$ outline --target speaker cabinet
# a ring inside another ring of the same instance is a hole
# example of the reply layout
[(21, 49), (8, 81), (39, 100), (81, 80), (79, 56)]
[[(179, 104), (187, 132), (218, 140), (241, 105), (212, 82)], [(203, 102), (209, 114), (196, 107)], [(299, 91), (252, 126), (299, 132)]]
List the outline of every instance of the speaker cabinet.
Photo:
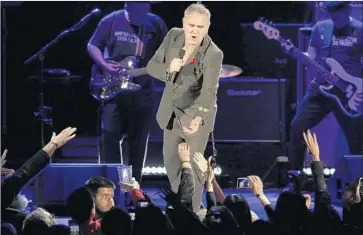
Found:
[(238, 77), (222, 79), (219, 86), (217, 103), (218, 107), (214, 131), (216, 141), (233, 142), (279, 142), (285, 140), (285, 105), (286, 83), (285, 79), (269, 79), (250, 77)]
[[(214, 131), (216, 141), (227, 142), (279, 142), (285, 140), (285, 121), (286, 117), (285, 112), (286, 104), (285, 99), (287, 91), (286, 87), (287, 79), (266, 78), (254, 77), (237, 77), (221, 79), (219, 85), (217, 101), (218, 107)], [(163, 86), (155, 86), (154, 91), (154, 111), (150, 134), (151, 140), (162, 140), (163, 134), (156, 121), (156, 114), (163, 91)]]

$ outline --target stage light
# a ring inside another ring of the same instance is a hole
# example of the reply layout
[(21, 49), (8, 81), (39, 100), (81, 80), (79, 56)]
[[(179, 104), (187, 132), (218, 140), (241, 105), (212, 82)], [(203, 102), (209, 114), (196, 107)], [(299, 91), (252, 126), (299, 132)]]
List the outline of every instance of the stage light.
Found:
[(148, 166), (143, 168), (142, 173), (145, 175), (164, 175), (166, 174), (166, 170), (165, 167), (160, 166), (156, 166), (150, 167)]
[(222, 174), (222, 170), (220, 166), (217, 166), (214, 170), (214, 174), (217, 175), (221, 175)]
[(149, 167), (145, 167), (142, 169), (142, 173), (145, 174), (150, 174), (151, 172), (150, 173), (150, 168)]
[(150, 172), (152, 174), (156, 174), (157, 172), (157, 168), (155, 167), (151, 167)]
[(325, 176), (329, 176), (330, 174), (330, 169), (328, 168), (324, 168), (323, 172)]
[(310, 167), (308, 168), (303, 168), (303, 172), (307, 175), (309, 176), (312, 175), (312, 171)]
[(163, 169), (166, 169), (162, 167), (156, 167), (156, 173), (159, 174), (163, 174)]
[[(147, 166), (142, 169), (142, 173), (145, 175), (166, 175), (167, 173), (166, 168), (162, 166), (155, 166), (151, 167)], [(222, 170), (220, 166), (217, 166), (214, 170), (215, 175), (220, 175), (222, 174)]]

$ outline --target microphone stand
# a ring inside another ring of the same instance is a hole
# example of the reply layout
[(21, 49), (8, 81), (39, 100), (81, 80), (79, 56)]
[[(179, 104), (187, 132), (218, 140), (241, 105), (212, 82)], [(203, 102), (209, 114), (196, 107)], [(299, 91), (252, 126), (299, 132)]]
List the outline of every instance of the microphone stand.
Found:
[(85, 26), (86, 24), (94, 14), (94, 12), (91, 12), (70, 28), (62, 32), (55, 38), (30, 57), (23, 63), (26, 65), (37, 59), (39, 61), (40, 79), (40, 87), (39, 102), (38, 111), (34, 113), (34, 116), (39, 118), (41, 125), (41, 147), (45, 147), (44, 136), (44, 124), (50, 125), (52, 129), (52, 119), (51, 114), (52, 108), (49, 106), (45, 106), (44, 101), (44, 65), (45, 55), (49, 49), (53, 46), (62, 38), (66, 36), (70, 33), (78, 30)]
[(217, 154), (217, 150), (215, 146), (215, 141), (214, 132), (212, 132), (214, 131), (210, 132), (210, 136), (212, 144), (212, 151), (213, 151), (211, 163), (212, 168), (215, 169), (217, 167), (216, 160)]

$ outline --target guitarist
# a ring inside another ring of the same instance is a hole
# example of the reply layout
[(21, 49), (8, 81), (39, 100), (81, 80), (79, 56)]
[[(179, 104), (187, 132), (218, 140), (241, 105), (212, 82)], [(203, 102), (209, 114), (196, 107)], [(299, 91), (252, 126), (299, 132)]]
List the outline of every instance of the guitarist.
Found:
[[(89, 42), (87, 49), (90, 56), (94, 61), (98, 65), (106, 71), (112, 73), (116, 72), (120, 69), (120, 65), (116, 63), (106, 63), (101, 52), (106, 49), (111, 60), (115, 61), (119, 61), (128, 56), (136, 56), (138, 63), (138, 67), (145, 67), (158, 48), (161, 44), (167, 32), (167, 28), (163, 19), (156, 15), (150, 13), (151, 2), (132, 2), (126, 1), (123, 10), (115, 11), (104, 17), (101, 21)], [(151, 123), (153, 102), (152, 97), (152, 79), (148, 74), (134, 78), (133, 82), (142, 86), (141, 91), (134, 93), (123, 93), (108, 101), (104, 102), (102, 109), (102, 137), (100, 143), (100, 157), (102, 163), (120, 163), (120, 148), (119, 141), (124, 133), (128, 133), (129, 153), (129, 159), (128, 164), (133, 166), (133, 175), (138, 182), (141, 182), (141, 177), (148, 136), (150, 121)]]
[[(361, 61), (363, 54), (362, 29), (362, 23), (357, 20), (350, 17), (351, 9), (349, 2), (335, 1), (330, 2), (324, 2), (324, 6), (328, 13), (331, 19), (317, 22), (313, 29), (307, 53), (310, 58), (315, 60), (323, 65), (325, 57), (330, 57), (338, 61), (350, 76), (362, 77), (362, 66)], [(289, 157), (292, 163), (292, 168), (296, 170), (302, 170), (304, 163), (304, 159), (306, 146), (304, 145), (303, 132), (317, 125), (328, 113), (333, 112), (345, 135), (350, 149), (351, 154), (362, 154), (362, 135), (361, 131), (362, 125), (362, 117), (356, 118), (350, 118), (342, 112), (335, 101), (319, 93), (318, 86), (324, 83), (324, 78), (316, 76), (311, 85), (297, 109), (297, 112), (291, 124), (290, 135), (290, 144)], [(285, 44), (283, 45), (288, 53), (292, 45)], [(362, 94), (358, 94), (359, 102), (362, 102)]]

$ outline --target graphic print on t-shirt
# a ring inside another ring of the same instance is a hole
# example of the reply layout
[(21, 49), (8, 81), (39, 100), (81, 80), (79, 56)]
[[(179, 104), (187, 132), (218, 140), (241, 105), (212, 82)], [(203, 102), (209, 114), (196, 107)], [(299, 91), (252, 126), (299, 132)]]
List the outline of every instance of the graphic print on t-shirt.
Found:
[[(139, 39), (137, 34), (133, 33), (126, 32), (122, 31), (115, 31), (114, 34), (116, 38), (117, 41), (120, 42), (137, 43), (137, 42)], [(143, 39), (143, 43), (146, 44), (152, 37), (152, 35), (150, 34), (145, 34)]]
[(332, 37), (332, 46), (339, 46), (346, 47), (350, 47), (350, 48), (354, 46), (354, 44), (358, 42), (358, 39), (359, 38), (350, 36), (346, 37), (336, 37), (334, 34)]

